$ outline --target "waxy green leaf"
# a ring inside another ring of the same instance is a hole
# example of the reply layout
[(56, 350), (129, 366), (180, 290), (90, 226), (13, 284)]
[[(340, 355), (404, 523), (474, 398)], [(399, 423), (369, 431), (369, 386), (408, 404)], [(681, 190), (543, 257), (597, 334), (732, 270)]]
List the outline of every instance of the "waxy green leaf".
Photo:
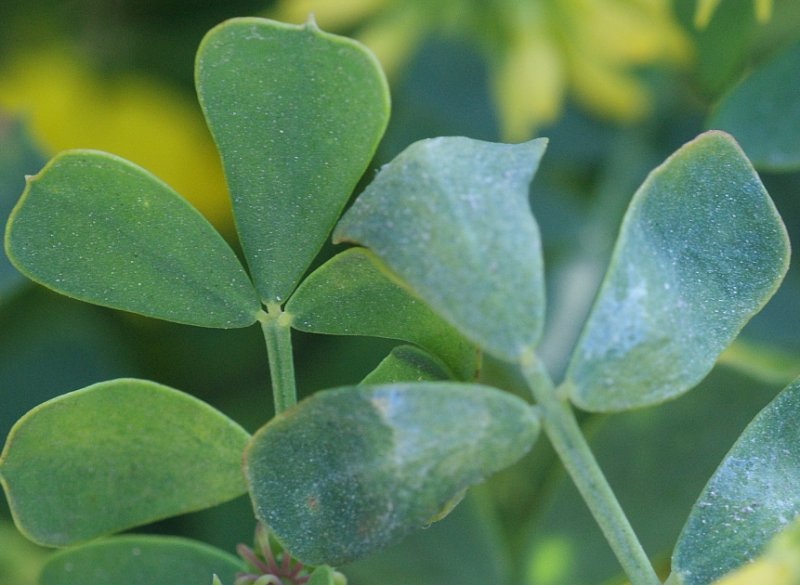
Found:
[(221, 156), (242, 245), (256, 286), (265, 302), (284, 302), (320, 249), (371, 158), (388, 121), (389, 105), (387, 83), (376, 60), (363, 46), (351, 40), (322, 32), (312, 22), (300, 27), (256, 18), (236, 18), (220, 25), (208, 32), (197, 53), (196, 82), (200, 102)]
[(394, 348), (386, 358), (371, 372), (362, 380), (361, 385), (374, 385), (401, 382), (444, 381), (450, 379), (449, 373), (444, 365), (432, 355), (414, 346), (403, 345)]
[(757, 175), (735, 142), (723, 132), (707, 132), (681, 148), (649, 176), (630, 203), (606, 277), (569, 365), (566, 385), (575, 404), (591, 411), (612, 411), (656, 403), (677, 396), (693, 387), (709, 372), (718, 356), (774, 293), (788, 268), (789, 244), (784, 225)]
[(516, 461), (531, 447), (539, 431), (539, 421), (533, 409), (519, 398), (485, 386), (441, 382), (384, 385), (373, 387), (347, 387), (318, 393), (276, 417), (255, 434), (245, 453), (245, 472), (257, 515), (298, 559), (309, 564), (341, 564), (366, 556), (430, 522), (469, 486)]
[(780, 171), (800, 170), (800, 98), (800, 43), (796, 43), (756, 70), (731, 90), (716, 107), (707, 124), (711, 128), (724, 130), (734, 135), (755, 166), (760, 169)]
[(114, 537), (56, 553), (46, 563), (38, 580), (39, 585), (203, 585), (211, 581), (213, 575), (217, 574), (225, 585), (231, 585), (237, 572), (245, 570), (244, 563), (236, 557), (214, 547), (187, 539), (173, 537), (133, 535)]
[(398, 339), (416, 344), (441, 358), (448, 366), (457, 379), (468, 381), (474, 379), (479, 365), (479, 352), (452, 327), (435, 314), (419, 299), (414, 297), (386, 271), (372, 253), (363, 248), (353, 248), (337, 255), (306, 278), (284, 308), (292, 319), (292, 326), (302, 331), (341, 335), (362, 335)]
[(544, 292), (539, 232), (530, 210), (528, 195), (529, 185), (547, 143), (542, 139), (515, 145), (489, 143), (459, 137), (424, 140), (413, 144), (383, 169), (345, 215), (334, 232), (334, 240), (358, 242), (371, 249), (389, 269), (434, 310), (482, 349), (501, 359), (516, 361), (538, 341), (542, 330), (544, 310)]
[(242, 453), (250, 435), (220, 412), (193, 397), (153, 382), (131, 379), (120, 379), (94, 385), (53, 399), (38, 406), (19, 420), (10, 433), (0, 460), (0, 478), (18, 528), (33, 541), (48, 546), (64, 546), (81, 542), (167, 517), (216, 505), (243, 494), (247, 490), (240, 471)]
[(678, 540), (672, 559), (673, 582), (677, 585), (707, 585), (732, 570), (750, 561), (762, 553), (769, 540), (800, 514), (800, 427), (800, 380), (796, 380), (756, 416), (726, 456), (700, 495)]
[(218, 328), (244, 327), (255, 322), (260, 306), (257, 296), (243, 268), (229, 246), (205, 219), (173, 190), (148, 172), (116, 156), (94, 151), (67, 151), (53, 158), (38, 175), (29, 178), (24, 194), (11, 214), (6, 235), (6, 251), (13, 264), (26, 276), (60, 293), (88, 302), (176, 322)]

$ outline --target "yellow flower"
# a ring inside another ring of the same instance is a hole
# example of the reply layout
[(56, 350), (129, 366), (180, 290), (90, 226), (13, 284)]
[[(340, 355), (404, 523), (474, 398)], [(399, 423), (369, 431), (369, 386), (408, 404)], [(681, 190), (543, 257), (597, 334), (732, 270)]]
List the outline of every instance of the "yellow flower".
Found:
[(508, 140), (527, 140), (540, 126), (557, 120), (568, 92), (587, 109), (599, 115), (619, 121), (636, 120), (647, 112), (650, 100), (645, 87), (635, 76), (635, 68), (658, 62), (683, 63), (689, 58), (689, 43), (671, 15), (671, 0), (496, 0), (490, 3), (473, 0), (440, 0), (433, 2), (418, 0), (280, 0), (273, 16), (300, 23), (312, 11), (321, 27), (350, 32), (373, 49), (389, 74), (407, 59), (423, 36), (431, 32), (445, 32), (473, 39), (488, 58), (493, 96), (498, 108), (502, 134)]
[[(721, 0), (698, 0), (694, 21), (696, 27), (701, 29), (707, 26), (720, 1)], [(754, 0), (754, 8), (756, 19), (762, 23), (767, 22), (771, 17), (773, 4), (773, 0)]]
[(800, 518), (790, 524), (773, 538), (762, 555), (750, 563), (745, 565), (716, 581), (712, 585), (800, 585)]
[(128, 159), (155, 174), (184, 196), (223, 232), (231, 230), (232, 221), (220, 162), (198, 106), (194, 101), (168, 86), (142, 76), (127, 75), (122, 77), (104, 78), (88, 69), (61, 47), (54, 47), (49, 50), (21, 56), (0, 72), (0, 109), (26, 117), (35, 141), (49, 153), (71, 148), (88, 148), (108, 151)]

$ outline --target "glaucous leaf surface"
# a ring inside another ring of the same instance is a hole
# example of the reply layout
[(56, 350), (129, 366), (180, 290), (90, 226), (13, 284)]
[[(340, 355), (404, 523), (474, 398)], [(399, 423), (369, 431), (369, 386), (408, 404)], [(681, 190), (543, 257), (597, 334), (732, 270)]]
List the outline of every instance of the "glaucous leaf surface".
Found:
[[(753, 417), (775, 397), (775, 386), (754, 381), (726, 368), (716, 367), (692, 393), (653, 408), (631, 410), (611, 415), (597, 415), (584, 421), (583, 429), (595, 456), (644, 548), (660, 573), (669, 568), (669, 559), (689, 511), (721, 460)], [(620, 564), (568, 475), (560, 471), (546, 483), (547, 490), (523, 493), (505, 504), (505, 522), (520, 509), (537, 509), (535, 517), (524, 527), (525, 551), (522, 564), (526, 572), (525, 585), (608, 585), (622, 582)], [(537, 471), (547, 459), (546, 453), (534, 453), (536, 467), (527, 470), (527, 478), (536, 477)], [(522, 464), (509, 471), (517, 472)]]
[(706, 585), (759, 556), (770, 539), (800, 514), (800, 494), (797, 488), (800, 483), (800, 427), (797, 422), (800, 417), (800, 381), (796, 380), (758, 414), (738, 439), (704, 489), (692, 510), (678, 540), (672, 559), (672, 582), (676, 585)]
[(448, 366), (457, 379), (468, 381), (474, 379), (479, 365), (479, 353), (473, 344), (467, 342), (459, 332), (439, 317), (419, 299), (410, 294), (393, 276), (386, 272), (374, 254), (363, 248), (352, 248), (335, 256), (307, 277), (288, 302), (285, 309), (292, 319), (292, 327), (306, 332), (342, 335), (360, 335), (392, 338), (415, 343), (441, 358)]
[(66, 546), (171, 516), (216, 505), (243, 494), (246, 489), (241, 473), (241, 456), (249, 436), (242, 428), (222, 414), (196, 398), (153, 382), (131, 379), (120, 379), (101, 383), (55, 398), (36, 407), (17, 422), (10, 433), (0, 460), (0, 478), (18, 528), (33, 541), (48, 546)]
[(256, 286), (265, 302), (285, 302), (321, 247), (370, 160), (388, 122), (389, 96), (386, 81), (376, 59), (361, 45), (349, 39), (321, 32), (312, 21), (301, 27), (256, 18), (236, 18), (211, 29), (202, 42), (197, 55), (196, 82), (199, 98), (222, 160), (240, 239)]
[(243, 561), (221, 550), (202, 543), (182, 538), (158, 536), (127, 535), (104, 539), (82, 546), (61, 551), (50, 557), (43, 569), (39, 579), (39, 585), (197, 585), (209, 583), (215, 573), (227, 585), (233, 582), (236, 573), (245, 569)]
[(201, 215), (168, 186), (143, 169), (116, 156), (95, 151), (75, 150), (62, 153), (52, 159), (39, 174), (30, 178), (22, 197), (11, 214), (6, 235), (6, 251), (13, 264), (26, 276), (58, 292), (81, 300), (171, 321), (201, 326), (222, 328), (243, 327), (254, 323), (260, 304), (246, 273), (227, 243)]
[(245, 472), (257, 515), (298, 559), (309, 564), (341, 564), (361, 558), (390, 544), (415, 529), (425, 526), (468, 487), (520, 458), (532, 446), (540, 425), (533, 409), (520, 399), (490, 387), (440, 382), (348, 387), (319, 392), (273, 419), (253, 436), (245, 454)]
[(580, 407), (592, 411), (613, 411), (660, 402), (689, 390), (708, 373), (721, 352), (774, 293), (788, 268), (789, 244), (784, 225), (754, 170), (730, 135), (709, 131), (681, 148), (652, 173), (636, 193), (625, 216), (607, 274), (568, 367), (566, 385), (573, 401)]
[(440, 361), (430, 354), (414, 346), (403, 345), (394, 348), (386, 358), (371, 372), (362, 380), (361, 385), (374, 385), (401, 382), (444, 381), (451, 379), (446, 367)]
[(800, 168), (800, 116), (800, 42), (793, 45), (753, 72), (730, 91), (716, 107), (707, 123), (708, 127), (724, 130), (734, 135), (755, 166), (760, 169), (780, 171), (796, 170)]
[(426, 139), (412, 145), (382, 169), (370, 186), (363, 192), (341, 220), (334, 233), (335, 241), (352, 241), (370, 248), (393, 273), (436, 312), (482, 349), (501, 359), (515, 361), (538, 342), (543, 325), (544, 299), (541, 248), (538, 228), (531, 212), (528, 197), (529, 185), (546, 145), (544, 138), (513, 145), (484, 142), (460, 137)]

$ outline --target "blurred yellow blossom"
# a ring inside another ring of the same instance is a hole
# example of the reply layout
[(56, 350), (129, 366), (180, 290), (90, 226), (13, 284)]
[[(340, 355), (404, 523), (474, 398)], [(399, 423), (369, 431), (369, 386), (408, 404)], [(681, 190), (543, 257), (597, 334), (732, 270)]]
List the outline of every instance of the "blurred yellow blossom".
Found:
[(24, 116), (35, 140), (51, 153), (70, 148), (88, 148), (108, 151), (128, 159), (155, 174), (184, 196), (223, 232), (230, 231), (232, 221), (220, 163), (199, 107), (191, 98), (164, 84), (143, 76), (128, 75), (105, 78), (91, 71), (65, 49), (55, 48), (21, 56), (0, 72), (0, 109)]
[(690, 45), (671, 14), (671, 0), (495, 0), (489, 3), (471, 0), (280, 0), (272, 16), (299, 23), (312, 12), (322, 28), (351, 32), (371, 48), (390, 74), (411, 54), (420, 38), (432, 31), (443, 31), (477, 40), (488, 59), (493, 96), (498, 108), (504, 138), (515, 141), (529, 138), (541, 125), (557, 120), (568, 92), (584, 107), (601, 116), (620, 121), (636, 120), (647, 112), (650, 100), (646, 88), (635, 76), (635, 68), (658, 62), (683, 63), (690, 57)]
[(800, 519), (796, 519), (786, 528), (773, 538), (762, 555), (750, 563), (745, 565), (716, 581), (712, 585), (800, 585)]
[[(705, 28), (710, 21), (713, 14), (721, 0), (698, 0), (694, 20), (696, 28)], [(773, 5), (773, 0), (754, 0), (754, 8), (756, 19), (760, 22), (766, 22), (771, 18)]]

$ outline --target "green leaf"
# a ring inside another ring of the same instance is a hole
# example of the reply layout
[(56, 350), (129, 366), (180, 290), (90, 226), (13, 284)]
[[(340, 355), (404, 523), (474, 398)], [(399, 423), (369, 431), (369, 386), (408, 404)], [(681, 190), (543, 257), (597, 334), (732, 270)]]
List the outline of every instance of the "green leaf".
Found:
[(213, 408), (191, 396), (152, 382), (130, 379), (122, 379), (97, 384), (45, 402), (20, 419), (11, 431), (0, 460), (0, 475), (17, 527), (33, 541), (48, 546), (66, 546), (171, 516), (212, 506), (234, 498), (246, 492), (240, 469), (242, 452), (250, 436), (241, 427)]
[(785, 228), (769, 196), (743, 153), (729, 136), (720, 132), (707, 132), (681, 148), (649, 176), (630, 203), (606, 277), (569, 365), (566, 385), (575, 404), (587, 410), (607, 411), (631, 408), (660, 402), (689, 390), (709, 372), (717, 358), (747, 322), (772, 297), (788, 267), (789, 246)]
[[(590, 447), (616, 495), (642, 545), (660, 573), (669, 567), (669, 558), (690, 510), (704, 486), (743, 429), (775, 396), (775, 385), (760, 384), (725, 368), (716, 367), (694, 392), (655, 408), (637, 409), (615, 414), (589, 416), (582, 425)], [(524, 492), (507, 500), (505, 519), (507, 523), (521, 515), (519, 511), (534, 509), (538, 512), (532, 522), (524, 524), (525, 544), (522, 564), (527, 576), (522, 582), (531, 585), (622, 585), (620, 564), (568, 475), (549, 475), (546, 492)], [(532, 453), (532, 469), (513, 468), (513, 473), (528, 471), (518, 482), (543, 475), (547, 468), (547, 453)]]
[(731, 90), (716, 107), (707, 124), (711, 128), (724, 130), (734, 135), (757, 168), (778, 171), (787, 171), (800, 169), (800, 117), (800, 43), (796, 43), (754, 71)]
[(800, 514), (800, 447), (800, 426), (796, 423), (800, 417), (800, 380), (796, 380), (758, 414), (738, 439), (708, 483), (694, 506), (678, 540), (672, 559), (673, 580), (683, 585), (705, 585), (758, 556), (772, 537)]
[(519, 459), (532, 445), (540, 427), (534, 410), (520, 399), (485, 386), (450, 383), (414, 383), (367, 387), (348, 387), (320, 392), (270, 421), (253, 438), (245, 453), (245, 472), (257, 515), (292, 553), (304, 563), (338, 565), (367, 555), (426, 525), (468, 486)]
[(372, 385), (401, 382), (442, 381), (450, 380), (450, 376), (447, 370), (440, 361), (425, 351), (413, 346), (404, 345), (394, 348), (386, 358), (371, 372), (362, 380), (361, 385)]
[(282, 302), (288, 297), (319, 250), (373, 154), (388, 121), (389, 103), (387, 83), (375, 58), (361, 45), (351, 40), (322, 32), (311, 22), (302, 27), (254, 18), (238, 18), (226, 22), (209, 31), (199, 48), (196, 66), (196, 82), (200, 102), (221, 156), (242, 245), (256, 286), (265, 302)]
[(335, 241), (353, 241), (371, 248), (382, 262), (434, 310), (480, 347), (498, 358), (515, 362), (539, 340), (543, 324), (544, 294), (539, 232), (528, 203), (528, 187), (547, 143), (541, 139), (518, 145), (497, 144), (456, 137), (425, 140), (415, 143), (384, 168), (344, 216), (334, 233)]
[(247, 326), (255, 322), (260, 305), (246, 273), (225, 241), (202, 216), (175, 192), (151, 174), (129, 162), (109, 154), (93, 151), (67, 151), (53, 158), (39, 174), (29, 179), (24, 194), (11, 214), (6, 235), (6, 250), (14, 265), (26, 276), (58, 292), (81, 300), (171, 321), (208, 327), (230, 328)]
[(236, 573), (245, 569), (244, 563), (236, 557), (214, 547), (186, 539), (173, 537), (133, 535), (114, 537), (56, 553), (45, 564), (39, 580), (40, 585), (206, 585), (216, 573), (226, 585), (233, 582)]
[(292, 327), (306, 332), (342, 335), (362, 335), (398, 339), (416, 344), (441, 358), (449, 367), (456, 378), (466, 381), (474, 379), (479, 365), (478, 351), (453, 328), (434, 313), (421, 301), (413, 296), (386, 271), (374, 255), (364, 248), (353, 248), (335, 256), (306, 278), (286, 305), (286, 312), (292, 317)]

